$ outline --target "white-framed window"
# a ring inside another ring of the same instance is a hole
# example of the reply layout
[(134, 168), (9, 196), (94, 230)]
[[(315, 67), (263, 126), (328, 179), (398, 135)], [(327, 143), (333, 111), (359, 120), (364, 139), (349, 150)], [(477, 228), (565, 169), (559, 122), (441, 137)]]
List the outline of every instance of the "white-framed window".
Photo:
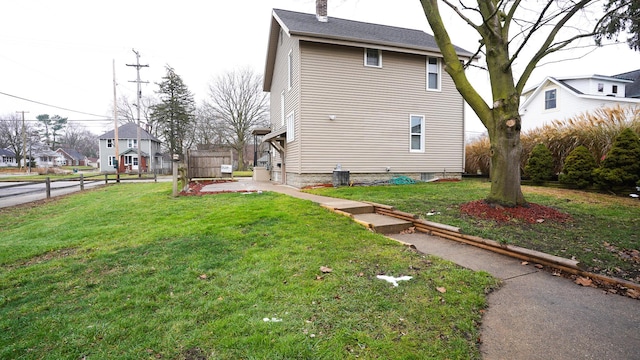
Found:
[(128, 139), (127, 144), (128, 148), (136, 148), (138, 147), (137, 140), (138, 139)]
[(612, 85), (612, 92), (613, 94), (617, 94), (618, 92), (618, 86), (616, 85)]
[(439, 91), (441, 88), (441, 70), (440, 59), (433, 57), (427, 57), (427, 90)]
[(107, 139), (107, 148), (111, 148), (114, 147), (114, 139)]
[(422, 115), (415, 115), (411, 114), (410, 117), (410, 152), (424, 152), (424, 139), (425, 117)]
[(556, 89), (552, 89), (550, 90), (546, 90), (545, 93), (545, 110), (551, 109), (555, 109), (557, 106), (557, 91)]
[(368, 67), (376, 67), (381, 68), (382, 66), (382, 62), (381, 51), (378, 49), (365, 48), (364, 51), (364, 65)]
[(290, 50), (288, 54), (288, 60), (287, 64), (288, 68), (287, 67), (288, 77), (288, 90), (292, 89), (293, 65), (292, 50)]
[(131, 155), (128, 155), (124, 156), (124, 165), (126, 166), (130, 165), (137, 166), (138, 164), (138, 160), (137, 156)]
[(285, 124), (285, 91), (282, 91), (281, 96), (280, 106), (281, 124), (283, 127)]
[(287, 142), (291, 142), (295, 140), (295, 121), (294, 110), (287, 115), (286, 120), (287, 134), (286, 139), (287, 137)]
[(604, 90), (604, 84), (602, 83), (598, 83), (597, 86), (597, 91), (599, 92), (603, 92)]
[(115, 165), (115, 161), (116, 157), (114, 156), (108, 156), (108, 166), (114, 167), (113, 166)]

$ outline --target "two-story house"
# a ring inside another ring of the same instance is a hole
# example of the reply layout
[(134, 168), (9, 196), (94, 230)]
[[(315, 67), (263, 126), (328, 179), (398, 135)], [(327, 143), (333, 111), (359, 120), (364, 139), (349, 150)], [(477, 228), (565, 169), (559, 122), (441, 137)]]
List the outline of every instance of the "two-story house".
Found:
[[(604, 107), (633, 107), (640, 106), (640, 100), (638, 92), (638, 71), (611, 76), (598, 75), (567, 77), (547, 77), (539, 84), (524, 91), (522, 95), (524, 99), (521, 105), (520, 110), (523, 131), (530, 130), (550, 123), (554, 120), (563, 120), (585, 112), (589, 112)], [(635, 73), (635, 78), (631, 77)]]
[[(453, 177), (462, 175), (464, 163), (464, 102), (444, 68), (441, 54), (433, 37), (422, 31), (328, 17), (326, 0), (317, 0), (316, 15), (277, 9), (273, 9), (265, 69), (263, 90), (270, 93), (270, 109), (271, 131), (262, 140), (272, 144), (271, 179), (297, 187), (332, 182), (333, 171), (338, 168), (350, 172), (350, 181), (363, 182), (386, 179), (399, 175), (425, 180), (437, 177)], [(468, 60), (473, 54), (457, 47), (461, 60)]]
[[(162, 166), (161, 142), (142, 128), (140, 128), (140, 144), (138, 144), (138, 126), (133, 123), (128, 123), (118, 127), (118, 155), (116, 156), (116, 148), (115, 131), (112, 130), (98, 137), (99, 141), (99, 166), (102, 172), (115, 172), (116, 159), (118, 159), (118, 172), (137, 172), (140, 167), (140, 172), (153, 172), (159, 170)], [(138, 153), (140, 153), (140, 159), (138, 159)]]

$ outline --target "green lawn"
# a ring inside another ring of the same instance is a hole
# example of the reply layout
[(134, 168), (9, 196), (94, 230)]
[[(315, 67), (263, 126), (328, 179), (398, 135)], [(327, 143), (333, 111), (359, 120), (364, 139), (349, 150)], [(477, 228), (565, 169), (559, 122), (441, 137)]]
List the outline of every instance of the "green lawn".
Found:
[[(527, 201), (556, 208), (573, 216), (573, 222), (562, 224), (550, 222), (531, 224), (515, 221), (504, 224), (464, 216), (459, 209), (459, 205), (474, 200), (483, 199), (489, 192), (490, 183), (480, 180), (465, 180), (460, 182), (422, 183), (411, 185), (327, 188), (308, 190), (313, 193), (357, 200), (365, 200), (394, 206), (399, 210), (414, 213), (424, 219), (459, 227), (465, 233), (537, 250), (566, 258), (574, 257), (591, 271), (640, 282), (640, 258), (637, 253), (640, 249), (640, 201), (630, 198), (570, 190), (528, 186), (522, 186)], [(429, 212), (437, 214), (429, 216)]]
[[(0, 358), (5, 359), (197, 359), (373, 359), (478, 359), (478, 329), (486, 293), (497, 284), (487, 273), (467, 271), (451, 263), (417, 253), (309, 202), (273, 193), (233, 194), (172, 198), (170, 183), (116, 184), (33, 207), (27, 206), (0, 210)], [(379, 274), (415, 277), (395, 287), (375, 277)], [(321, 273), (320, 266), (331, 267), (331, 273)]]

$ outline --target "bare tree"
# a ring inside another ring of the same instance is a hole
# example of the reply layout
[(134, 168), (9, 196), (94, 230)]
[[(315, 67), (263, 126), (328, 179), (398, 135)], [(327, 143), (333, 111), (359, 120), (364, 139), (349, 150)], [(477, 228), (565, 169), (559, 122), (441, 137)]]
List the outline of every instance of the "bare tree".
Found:
[(211, 107), (204, 103), (196, 109), (196, 122), (194, 132), (194, 137), (197, 143), (204, 144), (214, 144), (218, 145), (224, 143), (223, 138), (223, 131), (221, 128), (220, 124), (217, 120), (215, 112), (211, 111)]
[(10, 113), (2, 116), (0, 122), (0, 148), (8, 149), (16, 154), (16, 160), (19, 164), (24, 157), (23, 150), (23, 138), (26, 133), (27, 145), (29, 140), (29, 136), (34, 130), (33, 125), (28, 122), (24, 123), (25, 126), (23, 134), (23, 123), (21, 117), (19, 115)]
[(226, 73), (220, 76), (209, 85), (209, 97), (205, 107), (210, 117), (216, 124), (216, 128), (223, 143), (237, 152), (239, 170), (245, 170), (244, 155), (244, 149), (251, 137), (251, 132), (253, 128), (267, 125), (268, 101), (268, 94), (262, 91), (262, 77), (249, 69), (244, 69)]
[[(137, 124), (137, 105), (135, 99), (131, 100), (125, 95), (123, 95), (118, 98), (117, 105), (117, 111), (118, 119), (120, 124), (131, 123)], [(151, 96), (142, 96), (140, 100), (140, 120), (141, 124), (150, 124), (151, 107), (157, 103), (157, 99)]]
[(89, 157), (97, 157), (99, 149), (97, 136), (88, 130), (85, 126), (75, 123), (69, 123), (66, 128), (65, 135), (60, 141), (67, 147), (76, 150), (83, 155)]
[[(521, 205), (525, 203), (520, 184), (520, 159), (522, 148), (520, 141), (521, 119), (519, 113), (520, 97), (527, 80), (543, 58), (566, 49), (568, 45), (580, 39), (594, 37), (603, 19), (590, 25), (578, 24), (578, 20), (587, 21), (586, 11), (601, 11), (591, 5), (600, 4), (597, 0), (548, 0), (533, 2), (513, 0), (420, 0), (444, 59), (445, 69), (454, 81), (457, 89), (479, 118), (487, 129), (490, 141), (491, 171), (491, 189), (486, 201), (510, 206)], [(468, 80), (465, 69), (470, 63), (461, 63), (457, 55), (440, 12), (440, 4), (444, 4), (477, 33), (480, 43), (475, 55), (484, 55), (492, 91), (492, 102), (488, 105)], [(513, 67), (516, 62), (523, 66), (519, 79), (515, 76)]]

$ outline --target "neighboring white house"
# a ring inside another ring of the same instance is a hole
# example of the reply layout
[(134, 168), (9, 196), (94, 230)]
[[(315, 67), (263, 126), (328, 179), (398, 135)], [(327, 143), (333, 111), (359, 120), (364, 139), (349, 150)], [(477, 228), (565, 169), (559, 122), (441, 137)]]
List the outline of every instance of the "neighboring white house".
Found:
[[(328, 16), (326, 0), (317, 0), (315, 14), (273, 9), (264, 78), (263, 90), (270, 93), (270, 131), (262, 140), (271, 144), (271, 179), (297, 187), (331, 182), (335, 170), (349, 171), (351, 181), (360, 182), (390, 179), (401, 174), (418, 180), (444, 176), (460, 177), (464, 166), (464, 101), (444, 68), (442, 56), (433, 36), (423, 31), (348, 20)], [(456, 47), (460, 60), (469, 60), (474, 54)]]
[(45, 168), (61, 166), (65, 165), (65, 159), (63, 155), (44, 147), (33, 151), (32, 154), (36, 167)]
[(0, 149), (0, 167), (16, 167), (18, 166), (15, 153), (9, 150), (5, 149)]
[(636, 91), (628, 91), (636, 88), (637, 75), (632, 76), (638, 71), (611, 76), (596, 75), (571, 77), (547, 77), (538, 85), (523, 92), (524, 100), (521, 105), (520, 111), (523, 131), (534, 129), (555, 120), (563, 120), (585, 112), (589, 112), (602, 107), (613, 107), (618, 105), (622, 107), (634, 106), (640, 106), (640, 99)]
[[(142, 172), (153, 172), (162, 168), (161, 142), (142, 128), (140, 128), (140, 144), (138, 144), (137, 136), (138, 126), (133, 123), (128, 123), (118, 127), (118, 149), (119, 155), (116, 156), (115, 151), (116, 145), (114, 131), (112, 130), (100, 136), (99, 137), (99, 167), (102, 172), (115, 172), (115, 160), (119, 159), (118, 164), (119, 172), (123, 172), (138, 171), (139, 166)], [(140, 146), (140, 152), (141, 160), (138, 159), (138, 145)]]

